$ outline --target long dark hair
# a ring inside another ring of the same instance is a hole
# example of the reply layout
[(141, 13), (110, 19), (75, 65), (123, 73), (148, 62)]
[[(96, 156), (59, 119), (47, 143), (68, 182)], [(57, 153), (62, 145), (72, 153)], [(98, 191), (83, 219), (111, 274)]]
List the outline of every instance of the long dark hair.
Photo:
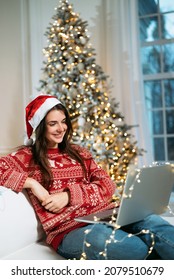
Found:
[[(48, 145), (47, 140), (45, 136), (46, 130), (46, 124), (45, 120), (46, 116), (45, 117), (40, 123), (35, 132), (35, 138), (36, 136), (35, 142), (31, 147), (33, 157), (32, 160), (35, 164), (39, 165), (42, 174), (43, 186), (48, 187), (51, 182), (53, 178), (51, 168), (48, 159), (47, 150), (48, 152)], [(62, 153), (66, 153), (72, 158), (79, 162), (83, 168), (84, 176), (86, 175), (86, 170), (83, 159), (79, 152), (72, 146), (71, 141), (73, 131), (72, 126), (72, 125), (69, 114), (67, 110), (62, 104), (58, 104), (49, 111), (48, 113), (53, 110), (60, 110), (64, 112), (66, 119), (67, 130), (64, 136), (63, 140), (58, 146), (60, 152)]]

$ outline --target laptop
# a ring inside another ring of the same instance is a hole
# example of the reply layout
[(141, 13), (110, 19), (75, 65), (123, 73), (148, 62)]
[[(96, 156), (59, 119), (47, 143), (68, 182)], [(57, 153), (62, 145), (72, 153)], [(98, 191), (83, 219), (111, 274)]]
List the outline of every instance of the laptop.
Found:
[(117, 228), (139, 221), (151, 214), (161, 214), (166, 212), (168, 205), (170, 197), (174, 184), (174, 171), (169, 163), (162, 165), (155, 165), (151, 167), (144, 167), (140, 169), (136, 169), (134, 166), (130, 166), (127, 176), (119, 208), (111, 209), (81, 217), (75, 218), (76, 221), (88, 223), (103, 223), (108, 224)]

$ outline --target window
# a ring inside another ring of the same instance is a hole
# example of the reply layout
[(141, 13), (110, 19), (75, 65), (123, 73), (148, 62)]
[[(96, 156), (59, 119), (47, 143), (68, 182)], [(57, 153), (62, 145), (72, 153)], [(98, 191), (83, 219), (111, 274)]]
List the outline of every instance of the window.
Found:
[(149, 125), (152, 139), (152, 143), (155, 161), (174, 161), (174, 0), (138, 0), (138, 5), (139, 27), (140, 44), (141, 64), (143, 77), (144, 95)]

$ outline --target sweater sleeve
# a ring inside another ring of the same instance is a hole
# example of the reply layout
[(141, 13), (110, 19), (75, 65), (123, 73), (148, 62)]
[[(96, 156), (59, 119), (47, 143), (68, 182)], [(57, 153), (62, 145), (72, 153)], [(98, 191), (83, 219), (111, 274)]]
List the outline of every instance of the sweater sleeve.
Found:
[(97, 164), (92, 158), (89, 158), (85, 160), (86, 168), (87, 166), (88, 180), (84, 179), (83, 182), (68, 186), (68, 188), (70, 192), (70, 205), (80, 205), (92, 207), (96, 206), (101, 203), (109, 201), (114, 193), (116, 189), (116, 186), (109, 176), (106, 171), (105, 171), (100, 167)]
[(26, 160), (26, 154), (23, 149), (19, 151), (15, 152), (6, 156), (0, 158), (0, 185), (11, 189), (16, 192), (18, 192), (22, 191), (25, 182), (28, 176), (27, 170), (26, 165), (27, 167)]

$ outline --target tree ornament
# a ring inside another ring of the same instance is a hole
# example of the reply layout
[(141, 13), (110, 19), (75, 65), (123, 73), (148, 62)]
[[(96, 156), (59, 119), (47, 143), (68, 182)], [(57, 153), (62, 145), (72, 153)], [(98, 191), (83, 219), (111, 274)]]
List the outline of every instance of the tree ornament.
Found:
[(79, 37), (81, 44), (85, 45), (87, 40), (82, 36), (80, 36), (80, 39)]
[(56, 65), (56, 69), (60, 71), (64, 68), (63, 67), (61, 63), (57, 63)]

